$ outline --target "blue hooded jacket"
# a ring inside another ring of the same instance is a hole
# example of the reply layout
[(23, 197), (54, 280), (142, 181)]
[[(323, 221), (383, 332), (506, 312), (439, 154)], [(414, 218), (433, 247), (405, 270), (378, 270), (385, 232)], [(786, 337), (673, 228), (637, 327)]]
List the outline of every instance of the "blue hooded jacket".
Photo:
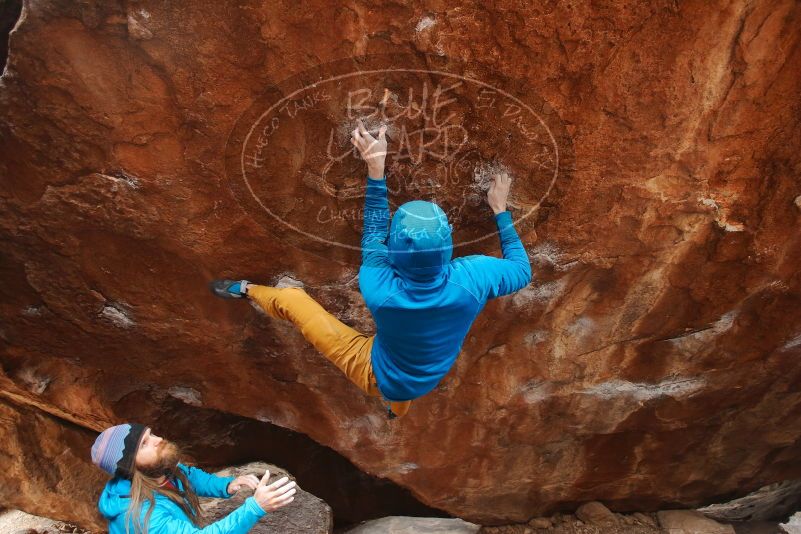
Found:
[[(156, 493), (155, 498), (155, 505), (149, 521), (147, 534), (246, 534), (265, 513), (253, 497), (248, 497), (242, 505), (224, 518), (203, 528), (197, 528), (179, 506), (166, 496)], [(149, 501), (144, 501), (138, 518), (128, 517), (131, 481), (117, 476), (107, 483), (100, 497), (98, 504), (99, 511), (108, 522), (109, 534), (126, 534), (126, 520), (128, 524), (127, 534), (135, 534), (134, 520), (139, 521), (142, 526), (147, 512), (150, 507)], [(187, 477), (189, 483), (198, 496), (205, 497), (230, 498), (227, 488), (234, 477), (220, 477), (207, 473), (196, 467), (188, 467), (179, 463), (179, 467)], [(175, 481), (181, 491), (181, 481)]]
[(431, 391), (453, 365), (471, 325), (488, 300), (515, 292), (528, 285), (532, 278), (529, 259), (512, 223), (511, 212), (505, 211), (495, 216), (500, 236), (503, 259), (480, 255), (452, 259), (452, 229), (443, 210), (431, 202), (417, 200), (401, 205), (388, 225), (390, 219), (385, 180), (368, 178), (362, 241), (362, 263), (359, 273), (360, 292), (376, 323), (377, 331), (371, 353), (372, 365), (378, 387), (385, 399), (398, 402), (415, 399)]

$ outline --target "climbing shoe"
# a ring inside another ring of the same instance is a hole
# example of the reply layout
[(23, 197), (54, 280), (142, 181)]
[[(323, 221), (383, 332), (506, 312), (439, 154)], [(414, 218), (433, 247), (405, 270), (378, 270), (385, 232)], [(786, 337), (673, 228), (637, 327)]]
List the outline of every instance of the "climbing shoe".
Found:
[(245, 288), (250, 282), (246, 280), (239, 280), (239, 281), (223, 279), (218, 279), (210, 282), (209, 285), (211, 291), (215, 296), (226, 299), (234, 299), (246, 297)]

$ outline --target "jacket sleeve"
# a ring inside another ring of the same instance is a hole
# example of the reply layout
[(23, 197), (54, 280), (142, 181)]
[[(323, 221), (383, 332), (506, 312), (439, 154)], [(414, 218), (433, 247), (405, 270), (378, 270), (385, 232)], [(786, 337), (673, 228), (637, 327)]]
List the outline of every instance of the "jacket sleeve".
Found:
[(530, 262), (527, 254), (513, 225), (510, 211), (505, 211), (494, 216), (498, 227), (503, 258), (498, 258), (487, 256), (472, 256), (465, 258), (463, 265), (467, 266), (472, 280), (475, 285), (474, 290), (484, 299), (491, 299), (510, 294), (522, 289), (530, 283), (532, 275)]
[(385, 291), (381, 290), (389, 284), (394, 276), (394, 272), (389, 261), (388, 248), (386, 242), (388, 237), (390, 216), (387, 197), (386, 179), (376, 180), (368, 177), (364, 213), (364, 224), (361, 242), (362, 252), (362, 262), (359, 272), (359, 283), (360, 291), (368, 308), (372, 310), (380, 302)]
[[(225, 517), (203, 528), (196, 527), (187, 520), (177, 518), (168, 511), (158, 506), (154, 509), (149, 522), (147, 534), (245, 534), (266, 514), (253, 497), (248, 497), (240, 506)], [(147, 510), (147, 505), (144, 504), (140, 518), (144, 518)]]
[(198, 496), (205, 497), (230, 498), (232, 495), (228, 493), (227, 488), (230, 483), (236, 477), (220, 477), (206, 472), (196, 467), (179, 464), (179, 467), (187, 477), (193, 489)]
[(386, 241), (388, 237), (390, 215), (388, 206), (386, 178), (378, 180), (368, 177), (364, 211), (364, 224), (361, 242), (362, 252), (362, 265), (370, 267), (389, 267), (388, 252)]

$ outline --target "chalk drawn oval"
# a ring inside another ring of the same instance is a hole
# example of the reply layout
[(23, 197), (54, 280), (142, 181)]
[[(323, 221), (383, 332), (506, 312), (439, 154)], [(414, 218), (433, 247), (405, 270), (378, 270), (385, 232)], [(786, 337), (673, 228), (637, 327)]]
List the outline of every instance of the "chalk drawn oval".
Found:
[[(453, 240), (455, 252), (480, 253), (479, 242), (498, 236), (493, 218), (485, 197), (492, 173), (506, 170), (514, 178), (509, 204), (519, 231), (534, 225), (547, 198), (553, 203), (554, 189), (572, 167), (572, 143), (555, 110), (525, 87), (508, 90), (453, 71), (455, 63), (438, 58), (447, 68), (416, 68), (420, 56), (368, 56), (316, 66), (269, 88), (237, 121), (226, 145), (226, 173), (235, 198), (249, 214), (280, 240), (339, 262), (358, 263), (367, 167), (350, 142), (350, 133), (360, 118), (374, 135), (382, 123), (388, 126), (387, 182), (391, 212), (407, 200), (422, 199), (436, 202), (445, 210), (454, 229)], [(370, 68), (389, 64), (404, 65), (399, 67)]]

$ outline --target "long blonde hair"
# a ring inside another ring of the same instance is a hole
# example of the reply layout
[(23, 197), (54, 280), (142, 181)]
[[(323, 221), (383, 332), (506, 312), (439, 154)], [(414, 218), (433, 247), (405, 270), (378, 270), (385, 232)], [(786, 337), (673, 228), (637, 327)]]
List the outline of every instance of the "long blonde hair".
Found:
[[(126, 534), (129, 534), (129, 524), (133, 518), (135, 534), (144, 534), (148, 532), (150, 518), (155, 506), (155, 496), (156, 492), (160, 493), (175, 502), (184, 512), (196, 527), (200, 527), (204, 518), (197, 495), (189, 483), (188, 479), (177, 466), (166, 476), (179, 480), (183, 489), (183, 494), (169, 487), (160, 486), (156, 479), (143, 473), (135, 467), (131, 480), (130, 504), (125, 519)], [(142, 506), (146, 500), (150, 503), (143, 522), (141, 516)]]

